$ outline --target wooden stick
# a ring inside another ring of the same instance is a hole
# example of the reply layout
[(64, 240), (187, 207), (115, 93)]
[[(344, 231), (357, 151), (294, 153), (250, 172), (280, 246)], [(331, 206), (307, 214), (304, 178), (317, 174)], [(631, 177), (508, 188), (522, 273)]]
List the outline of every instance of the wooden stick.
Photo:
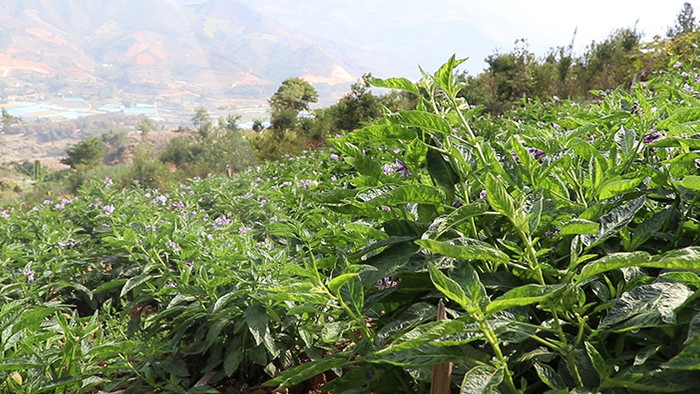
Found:
[[(430, 394), (450, 394), (451, 392), (450, 388), (452, 369), (453, 366), (451, 362), (444, 363), (433, 365), (433, 378), (432, 378)], [(438, 312), (437, 321), (441, 321), (448, 320), (445, 307), (442, 299), (440, 299), (438, 305)]]

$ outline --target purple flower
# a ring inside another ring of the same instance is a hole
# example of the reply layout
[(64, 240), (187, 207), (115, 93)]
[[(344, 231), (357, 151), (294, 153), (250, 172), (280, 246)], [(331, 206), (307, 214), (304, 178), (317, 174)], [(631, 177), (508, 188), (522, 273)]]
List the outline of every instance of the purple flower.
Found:
[(217, 217), (214, 221), (214, 228), (218, 228), (227, 225), (231, 223), (231, 219), (229, 219), (225, 216), (219, 216), (221, 217)]
[(662, 136), (659, 132), (655, 131), (643, 137), (643, 143), (648, 144), (653, 142), (660, 138)]
[(114, 184), (112, 179), (109, 177), (105, 177), (104, 180), (104, 185), (108, 187), (113, 185)]
[(62, 248), (71, 247), (75, 246), (75, 240), (72, 238), (71, 238), (67, 241), (69, 242), (60, 242), (62, 241), (57, 242), (57, 245)]
[(153, 225), (145, 225), (144, 227), (144, 231), (151, 231), (156, 232), (158, 228), (157, 226)]
[(455, 203), (451, 206), (453, 206), (453, 208), (459, 208), (463, 206), (463, 204), (459, 203)]
[(385, 164), (383, 168), (384, 175), (389, 175), (393, 173), (401, 174), (405, 180), (410, 174), (405, 163), (398, 159), (392, 164)]
[(385, 277), (380, 280), (374, 287), (380, 290), (383, 290), (397, 287), (399, 283), (398, 279), (389, 277)]
[(340, 157), (336, 154), (334, 153), (330, 155), (330, 159), (334, 161), (339, 161)]
[(687, 93), (690, 93), (694, 91), (694, 90), (690, 85), (686, 83), (683, 87), (682, 90)]
[(10, 215), (9, 211), (5, 210), (1, 211), (0, 212), (0, 217), (6, 219), (10, 219), (11, 215)]
[(486, 199), (487, 195), (487, 193), (485, 189), (482, 189), (479, 195), (480, 199)]
[(173, 252), (177, 252), (176, 253), (181, 251), (181, 247), (178, 244), (171, 240), (168, 240), (167, 245), (168, 248), (172, 249)]
[(115, 209), (114, 205), (109, 204), (102, 207), (102, 210), (105, 215), (109, 216), (113, 213)]
[(555, 130), (557, 130), (557, 131), (561, 129), (561, 126), (558, 124), (554, 122), (553, 121), (552, 125)]
[(515, 162), (518, 163), (520, 162), (519, 156), (515, 152), (511, 152), (511, 155)]
[(48, 200), (45, 200), (41, 203), (44, 205), (51, 205), (53, 203), (52, 200), (46, 199)]
[(65, 204), (61, 202), (62, 203), (58, 203), (54, 205), (54, 209), (58, 210), (62, 210), (65, 209)]
[(161, 206), (165, 206), (168, 199), (168, 198), (162, 195), (159, 195), (157, 196), (151, 200), (152, 203), (156, 205), (160, 204)]
[(673, 65), (672, 67), (675, 69), (677, 69), (681, 67), (682, 66), (682, 62), (678, 61), (676, 61)]
[(239, 234), (245, 234), (252, 230), (252, 227), (250, 226), (241, 226), (238, 230)]
[(177, 287), (175, 283), (171, 282), (166, 282), (168, 283), (165, 283), (163, 287), (166, 288), (175, 288)]
[(35, 271), (32, 270), (28, 268), (23, 268), (21, 271), (22, 274), (27, 278), (27, 282), (33, 282), (35, 279), (35, 275), (34, 277)]
[(545, 152), (537, 148), (529, 148), (528, 150), (531, 155), (537, 160), (541, 163), (542, 163), (546, 154)]

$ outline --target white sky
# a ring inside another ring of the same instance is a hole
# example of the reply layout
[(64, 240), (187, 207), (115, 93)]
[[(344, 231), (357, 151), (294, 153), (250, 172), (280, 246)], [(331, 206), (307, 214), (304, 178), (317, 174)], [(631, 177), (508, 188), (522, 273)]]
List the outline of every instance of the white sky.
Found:
[[(498, 49), (504, 53), (512, 50), (514, 41), (520, 38), (526, 38), (531, 51), (540, 56), (544, 55), (549, 48), (569, 45), (576, 28), (575, 52), (580, 54), (592, 41), (601, 42), (615, 29), (637, 26), (637, 30), (644, 33), (642, 40), (649, 41), (656, 35), (665, 36), (668, 27), (674, 25), (678, 13), (682, 8), (684, 1), (652, 0), (593, 0), (583, 1), (531, 0), (527, 1), (509, 0), (495, 0), (493, 1), (476, 1), (452, 2), (453, 7), (461, 3), (471, 16), (470, 20), (500, 45)], [(483, 57), (472, 56), (471, 61), (480, 63), (480, 68), (484, 66)], [(694, 7), (697, 2), (689, 1)], [(700, 10), (696, 9), (696, 19)]]
[[(602, 42), (616, 29), (637, 27), (643, 34), (642, 41), (649, 41), (656, 35), (665, 36), (668, 27), (673, 25), (683, 5), (683, 0), (463, 0), (251, 0), (251, 6), (271, 16), (283, 24), (310, 35), (368, 50), (375, 55), (372, 59), (378, 71), (390, 72), (389, 76), (419, 77), (417, 65), (422, 65), (426, 71), (434, 71), (452, 54), (470, 59), (462, 66), (473, 75), (485, 69), (484, 59), (495, 52), (505, 53), (513, 50), (515, 41), (522, 38), (527, 40), (529, 50), (539, 57), (546, 55), (550, 48), (569, 45), (576, 29), (574, 52), (580, 55), (592, 41)], [(691, 1), (696, 17), (700, 19), (700, 0)]]

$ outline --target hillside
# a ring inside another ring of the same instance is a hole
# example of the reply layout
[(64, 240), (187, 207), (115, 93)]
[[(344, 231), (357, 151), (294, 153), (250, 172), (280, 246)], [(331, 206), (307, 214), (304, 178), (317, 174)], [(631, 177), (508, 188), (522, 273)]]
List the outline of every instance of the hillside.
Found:
[(87, 98), (132, 95), (144, 97), (171, 96), (176, 100), (190, 95), (194, 102), (225, 105), (230, 97), (265, 99), (288, 77), (303, 75), (313, 81), (328, 100), (347, 90), (347, 85), (367, 70), (341, 59), (306, 36), (290, 30), (250, 8), (245, 2), (217, 0), (193, 2), (169, 0), (117, 1), (98, 0), (94, 1), (70, 0), (59, 2), (44, 0), (7, 0), (0, 4), (0, 75), (4, 76), (0, 88), (0, 97), (22, 96), (33, 93), (79, 96)]

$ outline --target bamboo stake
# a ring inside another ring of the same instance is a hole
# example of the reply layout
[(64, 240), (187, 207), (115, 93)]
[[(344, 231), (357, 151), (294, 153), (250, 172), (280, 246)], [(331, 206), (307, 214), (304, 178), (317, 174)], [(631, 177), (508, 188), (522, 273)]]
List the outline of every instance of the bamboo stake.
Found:
[[(452, 369), (453, 366), (451, 362), (444, 363), (433, 365), (433, 378), (432, 378), (430, 394), (451, 394), (450, 388)], [(437, 321), (441, 321), (448, 320), (445, 307), (442, 299), (440, 299), (438, 305), (438, 310)]]

